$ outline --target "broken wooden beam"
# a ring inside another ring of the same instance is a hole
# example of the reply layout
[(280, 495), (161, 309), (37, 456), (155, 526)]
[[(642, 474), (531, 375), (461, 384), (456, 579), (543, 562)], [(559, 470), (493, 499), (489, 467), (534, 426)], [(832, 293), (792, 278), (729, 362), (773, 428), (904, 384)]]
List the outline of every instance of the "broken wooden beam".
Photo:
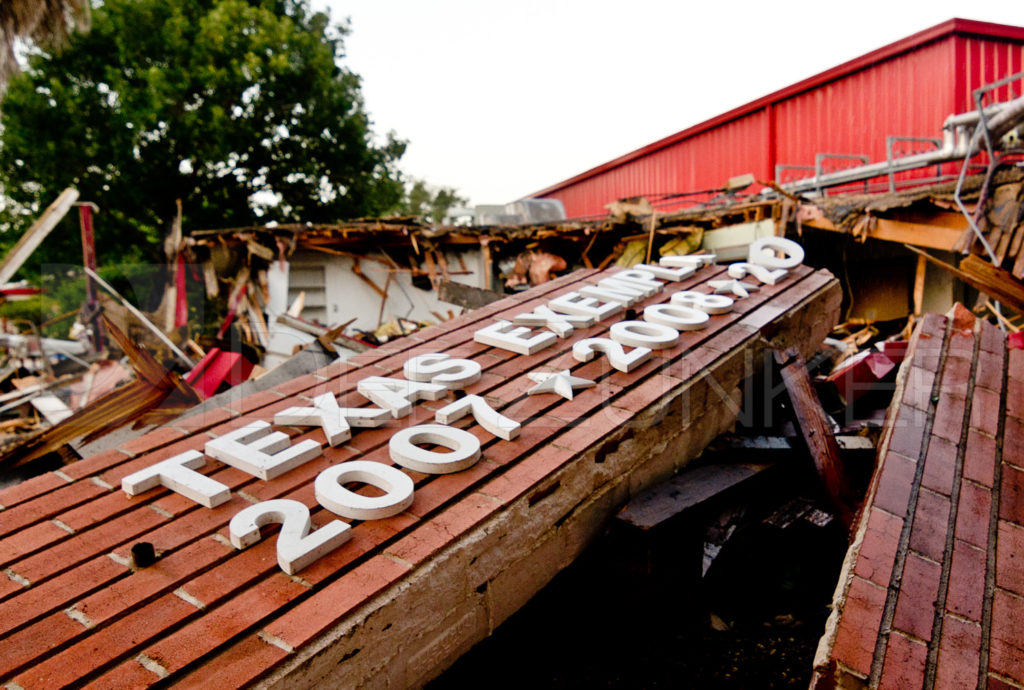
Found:
[(743, 487), (747, 486), (760, 476), (777, 467), (776, 463), (715, 463), (684, 471), (665, 482), (654, 487), (636, 497), (617, 514), (617, 520), (640, 530), (650, 530), (670, 520), (680, 518), (734, 495)]
[[(937, 211), (930, 214), (929, 222), (921, 222), (917, 219), (911, 220), (870, 216), (871, 221), (864, 229), (864, 237), (896, 243), (908, 243), (916, 246), (945, 251), (952, 251), (965, 231), (969, 229), (967, 221), (961, 214), (947, 211)], [(803, 226), (846, 234), (844, 230), (826, 218), (821, 208), (811, 204), (804, 203), (799, 208), (797, 215), (798, 220)]]
[(905, 245), (907, 248), (954, 275), (962, 281), (987, 295), (991, 298), (1011, 308), (1020, 314), (1024, 314), (1024, 284), (1010, 272), (996, 266), (976, 255), (971, 254), (963, 259), (958, 268), (936, 258), (910, 245)]
[(187, 368), (191, 369), (194, 365), (190, 358), (168, 338), (166, 334), (156, 326), (140, 311), (95, 272), (86, 266), (84, 271), (113, 296), (121, 302), (123, 306), (137, 318), (141, 324), (149, 330), (165, 345), (172, 351)]
[(852, 485), (844, 464), (834, 433), (813, 387), (803, 355), (791, 349), (783, 352), (775, 351), (774, 356), (792, 405), (796, 425), (801, 432), (828, 497), (838, 516), (847, 528), (851, 527), (856, 511), (856, 501), (852, 494)]
[(131, 361), (138, 378), (99, 397), (47, 429), (27, 437), (19, 446), (10, 450), (0, 460), (0, 467), (6, 468), (17, 467), (57, 450), (73, 440), (83, 438), (88, 442), (128, 424), (140, 421), (159, 424), (179, 415), (187, 409), (201, 401), (195, 390), (176, 373), (165, 369), (147, 352), (141, 349), (102, 315), (104, 328)]
[(79, 197), (78, 191), (72, 188), (66, 188), (54, 202), (50, 204), (22, 236), (11, 250), (0, 261), (0, 284), (7, 283), (72, 207)]

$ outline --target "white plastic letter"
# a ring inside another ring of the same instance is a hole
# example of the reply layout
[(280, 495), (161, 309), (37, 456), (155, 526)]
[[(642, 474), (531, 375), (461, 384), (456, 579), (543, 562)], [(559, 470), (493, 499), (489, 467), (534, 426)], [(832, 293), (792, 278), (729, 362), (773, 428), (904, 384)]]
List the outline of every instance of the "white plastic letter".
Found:
[(532, 332), (528, 327), (518, 327), (508, 321), (498, 320), (497, 322), (474, 332), (474, 341), (525, 355), (530, 355), (557, 342), (558, 338), (555, 334), (548, 331), (538, 333), (530, 337), (522, 337)]
[(667, 267), (675, 267), (679, 268), (686, 267), (694, 267), (695, 270), (705, 265), (715, 264), (716, 256), (713, 254), (693, 254), (691, 255), (664, 256), (659, 259), (659, 265)]
[(332, 446), (337, 446), (351, 438), (351, 430), (347, 421), (341, 411), (334, 394), (328, 392), (313, 399), (313, 407), (291, 407), (274, 415), (274, 423), (278, 425), (320, 426), (323, 430), (328, 442)]
[(229, 500), (230, 492), (229, 487), (195, 470), (205, 465), (205, 456), (197, 451), (191, 450), (160, 462), (122, 478), (122, 488), (130, 497), (161, 485), (208, 508), (212, 508)]
[(590, 285), (582, 287), (579, 292), (585, 296), (609, 302), (617, 302), (624, 307), (629, 307), (645, 297), (644, 293), (639, 287), (606, 279), (599, 282), (598, 286)]
[(664, 288), (664, 284), (658, 280), (654, 273), (638, 267), (621, 271), (612, 275), (611, 280), (625, 281), (635, 285), (645, 290), (650, 295), (656, 294)]
[(360, 380), (357, 384), (357, 391), (380, 407), (390, 410), (394, 418), (401, 418), (409, 415), (412, 410), (412, 404), (419, 400), (437, 400), (445, 396), (448, 390), (445, 386), (429, 383), (424, 383), (402, 379), (372, 376)]
[(714, 315), (727, 313), (733, 310), (735, 301), (731, 298), (723, 295), (712, 295), (694, 291), (681, 291), (672, 295), (670, 299), (671, 303), (698, 309), (708, 314)]
[[(805, 255), (803, 248), (797, 242), (781, 237), (765, 237), (754, 241), (750, 246), (748, 252), (748, 262), (766, 267), (770, 269), (783, 269), (790, 270), (797, 267), (803, 262)], [(777, 258), (776, 252), (786, 253), (786, 258)]]
[[(415, 426), (400, 430), (391, 437), (389, 443), (389, 451), (391, 459), (398, 464), (412, 470), (429, 474), (443, 474), (457, 472), (467, 469), (476, 463), (480, 456), (480, 443), (476, 436), (466, 431), (452, 427), (434, 424)], [(453, 451), (448, 453), (431, 451), (418, 447), (417, 443), (441, 445)]]
[(706, 327), (710, 318), (707, 313), (692, 307), (675, 304), (659, 304), (646, 307), (643, 314), (643, 319), (648, 322), (665, 326), (681, 331), (699, 330)]
[(733, 278), (740, 279), (745, 277), (749, 274), (755, 278), (763, 284), (771, 285), (775, 285), (777, 281), (786, 276), (788, 271), (784, 269), (778, 269), (772, 270), (764, 266), (747, 262), (738, 262), (730, 265), (728, 269), (728, 275)]
[(292, 407), (274, 415), (274, 423), (278, 425), (309, 426), (321, 426), (330, 445), (337, 446), (351, 438), (351, 427), (380, 427), (392, 418), (390, 411), (382, 408), (342, 408), (337, 405), (337, 400), (334, 394), (324, 394), (313, 399), (314, 407)]
[(657, 278), (663, 280), (671, 282), (676, 282), (681, 281), (693, 275), (699, 266), (696, 262), (694, 264), (680, 267), (672, 268), (660, 265), (642, 264), (638, 264), (635, 268), (649, 272)]
[[(414, 483), (410, 477), (396, 468), (375, 461), (355, 460), (341, 463), (328, 468), (320, 473), (315, 480), (315, 493), (318, 503), (335, 514), (351, 519), (366, 520), (384, 519), (399, 513), (406, 509), (414, 500)], [(344, 484), (350, 482), (361, 482), (369, 484), (385, 492), (384, 495), (371, 497), (358, 494), (346, 488)]]
[(476, 422), (490, 433), (505, 440), (512, 440), (520, 434), (520, 423), (505, 417), (492, 408), (482, 397), (475, 395), (468, 395), (436, 411), (434, 420), (440, 424), (449, 425), (468, 414), (472, 414)]
[(740, 299), (749, 297), (750, 293), (754, 291), (759, 290), (759, 286), (751, 283), (746, 283), (739, 280), (730, 278), (722, 280), (709, 280), (706, 284), (710, 287), (718, 294), (730, 294)]
[(522, 313), (515, 316), (513, 322), (520, 325), (530, 326), (547, 327), (561, 338), (565, 338), (572, 334), (575, 328), (584, 328), (594, 325), (596, 319), (592, 316), (560, 314), (543, 305), (535, 307), (533, 312)]
[(599, 322), (623, 310), (622, 303), (614, 300), (603, 300), (582, 295), (578, 292), (570, 292), (548, 301), (548, 306), (554, 311), (567, 314), (575, 314), (595, 317)]
[(441, 353), (432, 353), (415, 356), (406, 361), (403, 367), (403, 372), (406, 378), (413, 381), (442, 385), (449, 389), (463, 389), (481, 379), (482, 366), (473, 360), (461, 359), (451, 359), (449, 355)]
[(629, 373), (651, 357), (653, 353), (652, 349), (645, 347), (637, 347), (627, 354), (621, 344), (608, 338), (590, 338), (579, 341), (574, 344), (572, 352), (575, 359), (581, 362), (587, 362), (592, 360), (597, 352), (605, 353), (612, 367), (625, 373)]
[(670, 327), (658, 324), (641, 321), (624, 321), (612, 325), (610, 329), (610, 335), (612, 339), (624, 345), (635, 347), (647, 347), (653, 349), (664, 349), (673, 347), (679, 340), (679, 332)]
[(292, 575), (339, 547), (351, 538), (350, 525), (335, 519), (310, 534), (311, 524), (309, 509), (302, 503), (289, 499), (273, 499), (247, 507), (235, 515), (229, 523), (229, 534), (232, 545), (241, 550), (261, 540), (260, 528), (270, 523), (280, 523), (282, 527), (277, 539), (277, 554), (278, 564), (285, 573)]
[(271, 425), (264, 421), (256, 421), (206, 443), (204, 453), (214, 458), (264, 480), (270, 480), (322, 454), (321, 444), (311, 439), (307, 439), (294, 446), (290, 446), (290, 439), (287, 434), (280, 432), (271, 432)]

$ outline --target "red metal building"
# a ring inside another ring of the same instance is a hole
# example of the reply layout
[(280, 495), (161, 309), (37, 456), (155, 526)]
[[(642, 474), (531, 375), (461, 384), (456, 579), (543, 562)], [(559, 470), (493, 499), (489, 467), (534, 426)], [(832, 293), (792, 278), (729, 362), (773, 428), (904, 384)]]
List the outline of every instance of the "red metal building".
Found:
[[(758, 180), (776, 179), (777, 165), (814, 167), (818, 154), (862, 155), (873, 162), (887, 159), (887, 137), (939, 138), (945, 117), (974, 109), (973, 90), (1024, 70), (1024, 28), (960, 19), (951, 19), (634, 151), (536, 193), (535, 197), (561, 199), (570, 218), (605, 214), (604, 205), (619, 198), (721, 188), (729, 177), (752, 172)], [(1018, 80), (991, 92), (986, 104), (1021, 96), (1024, 82)], [(781, 169), (780, 181), (811, 176), (814, 170)], [(893, 145), (897, 151), (926, 150), (928, 143), (904, 141)], [(834, 157), (828, 163), (834, 167), (848, 167), (858, 161)], [(663, 202), (662, 209), (680, 205), (679, 199)]]

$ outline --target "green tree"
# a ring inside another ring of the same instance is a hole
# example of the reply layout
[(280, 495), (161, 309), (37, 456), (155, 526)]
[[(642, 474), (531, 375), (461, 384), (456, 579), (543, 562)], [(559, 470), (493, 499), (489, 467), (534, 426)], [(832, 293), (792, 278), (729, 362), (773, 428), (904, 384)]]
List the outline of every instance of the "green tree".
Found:
[[(34, 49), (26, 72), (10, 81), (0, 116), (0, 179), (6, 202), (0, 216), (5, 245), (12, 244), (34, 216), (69, 185), (103, 209), (97, 220), (97, 243), (101, 261), (159, 259), (158, 246), (175, 212), (175, 199), (183, 199), (185, 228), (222, 228), (274, 221), (328, 222), (386, 212), (402, 197), (403, 187), (396, 165), (406, 145), (389, 134), (384, 143), (376, 144), (361, 95), (359, 77), (341, 66), (346, 26), (332, 25), (328, 14), (310, 11), (308, 0), (105, 0), (92, 12), (92, 29), (59, 52)], [(69, 226), (54, 233), (32, 262), (78, 263), (81, 256), (76, 230)]]
[(416, 180), (407, 186), (404, 197), (392, 210), (392, 214), (420, 217), (429, 222), (442, 223), (450, 207), (468, 203), (467, 199), (458, 194), (454, 188), (444, 187), (434, 187), (421, 180)]

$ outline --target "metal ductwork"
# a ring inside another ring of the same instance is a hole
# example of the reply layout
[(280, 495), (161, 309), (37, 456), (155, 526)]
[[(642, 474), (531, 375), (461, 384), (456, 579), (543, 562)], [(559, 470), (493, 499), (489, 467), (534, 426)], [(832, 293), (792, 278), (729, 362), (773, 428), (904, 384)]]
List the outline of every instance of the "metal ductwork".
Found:
[[(828, 188), (944, 163), (962, 160), (979, 152), (986, 129), (978, 126), (982, 114), (977, 110), (948, 116), (943, 126), (942, 145), (936, 150), (813, 176), (781, 185), (786, 190), (795, 194), (818, 191)], [(994, 142), (1024, 121), (1024, 96), (988, 107), (984, 111), (985, 121), (990, 140)]]

